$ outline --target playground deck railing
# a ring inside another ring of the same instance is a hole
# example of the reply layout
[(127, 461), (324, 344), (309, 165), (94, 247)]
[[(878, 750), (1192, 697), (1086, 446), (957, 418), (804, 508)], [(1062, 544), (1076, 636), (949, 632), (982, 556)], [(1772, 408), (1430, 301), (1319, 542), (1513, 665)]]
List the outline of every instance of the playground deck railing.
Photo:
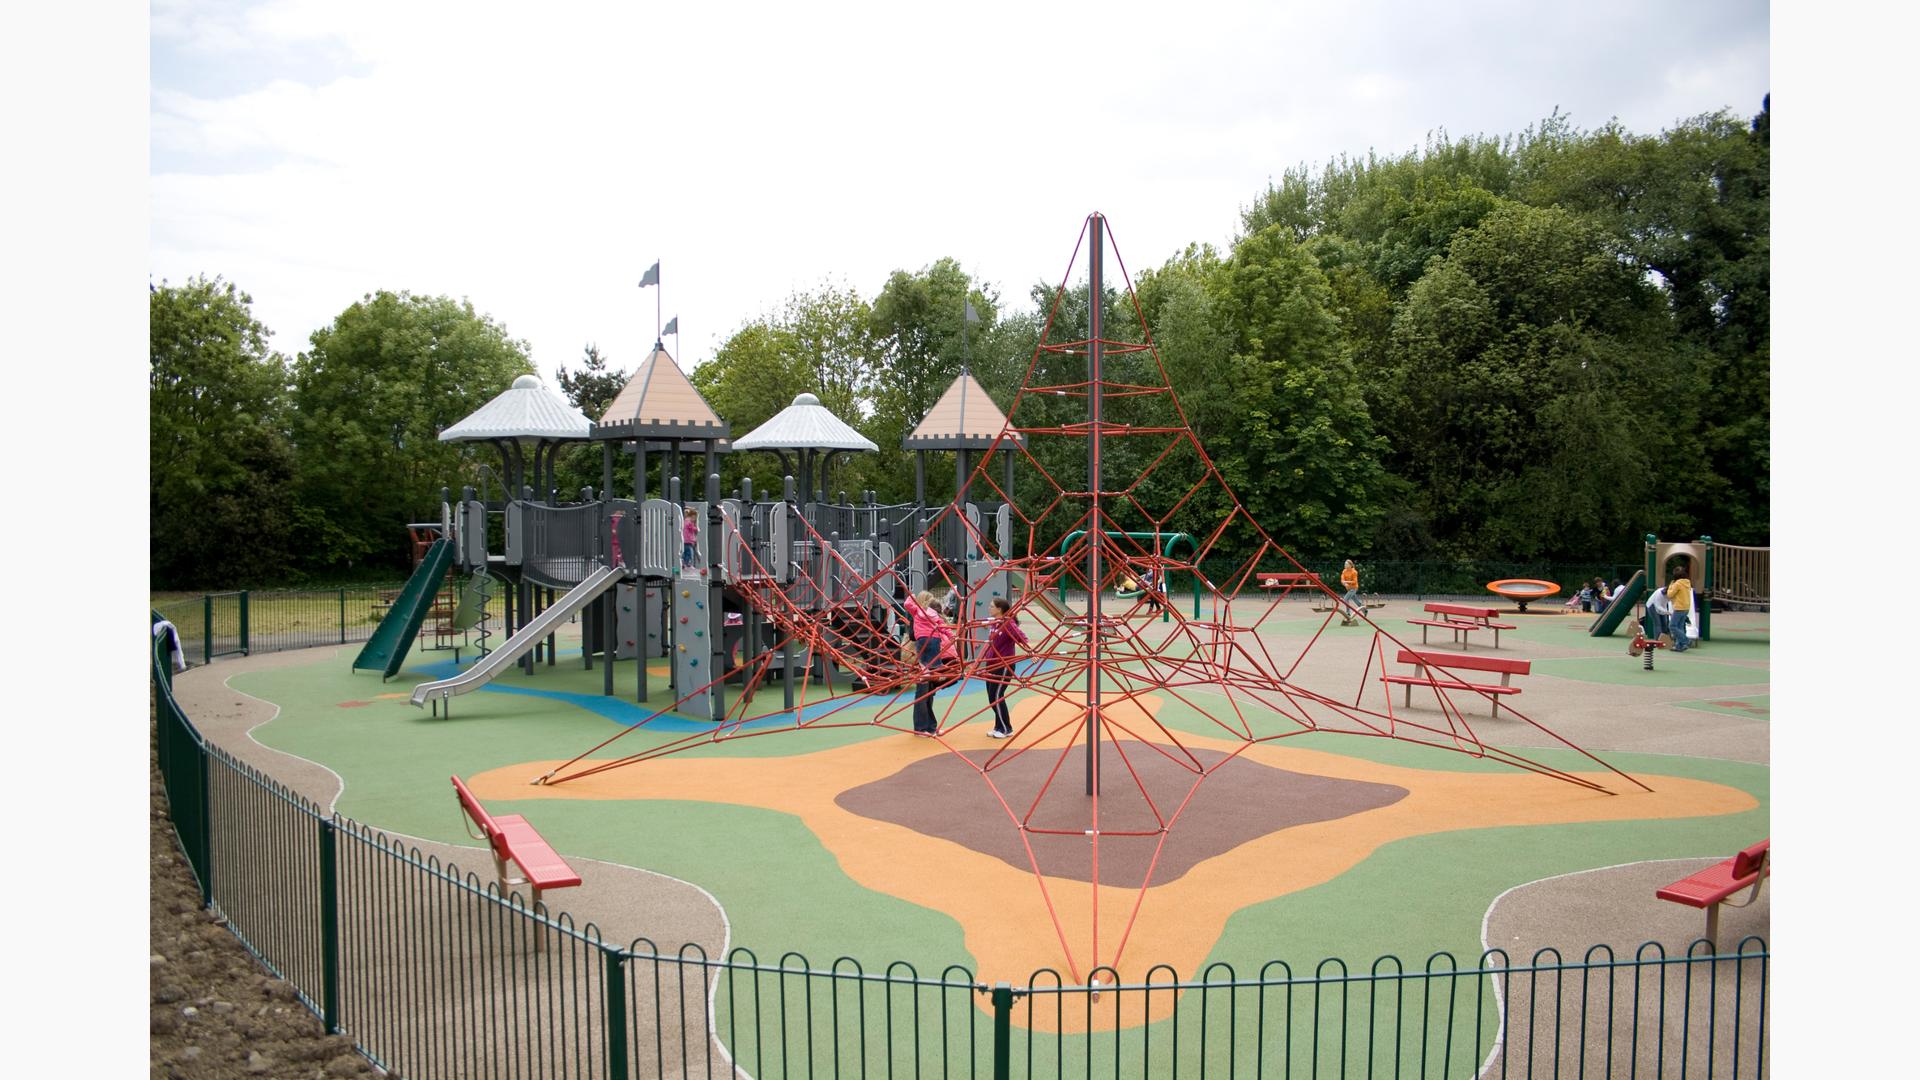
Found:
[(819, 968), (791, 950), (769, 963), (745, 947), (714, 958), (694, 944), (667, 951), (650, 941), (606, 942), (596, 927), (502, 893), (495, 884), (341, 815), (328, 813), (204, 739), (176, 702), (159, 642), (153, 654), (155, 753), (178, 841), (205, 901), (264, 966), (290, 983), (309, 1010), (385, 1070), (411, 1078), (732, 1076), (1149, 1077), (1208, 1076), (1762, 1076), (1766, 1073), (1769, 951), (1757, 936), (1718, 956), (1704, 939), (1677, 956), (1650, 942), (1627, 958), (1598, 945), (1574, 960), (1548, 948), (1519, 963), (1493, 948), (1466, 965), (1439, 951), (1414, 966), (1383, 956), (1362, 973), (1333, 958), (1299, 972), (1278, 960), (1248, 973), (1217, 962), (1189, 981), (1162, 965), (1130, 984), (1103, 968), (1077, 984), (1045, 969), (1018, 985), (983, 982), (957, 963), (929, 975), (902, 961), (871, 971), (847, 956)]

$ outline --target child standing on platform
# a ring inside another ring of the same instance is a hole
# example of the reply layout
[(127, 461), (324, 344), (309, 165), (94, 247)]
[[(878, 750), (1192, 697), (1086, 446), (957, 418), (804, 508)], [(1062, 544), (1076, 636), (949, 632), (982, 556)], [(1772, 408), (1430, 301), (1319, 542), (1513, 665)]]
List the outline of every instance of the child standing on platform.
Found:
[(686, 507), (684, 513), (683, 527), (682, 570), (692, 571), (696, 563), (699, 534), (696, 512), (693, 507)]

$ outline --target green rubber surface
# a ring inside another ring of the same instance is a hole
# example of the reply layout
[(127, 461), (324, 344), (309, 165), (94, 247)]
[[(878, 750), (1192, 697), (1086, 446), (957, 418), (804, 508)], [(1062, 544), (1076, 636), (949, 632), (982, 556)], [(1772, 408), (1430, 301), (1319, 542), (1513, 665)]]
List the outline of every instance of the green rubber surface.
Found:
[[(1390, 953), (1416, 964), (1439, 948), (1466, 959), (1478, 955), (1481, 918), (1501, 892), (1529, 881), (1591, 867), (1736, 849), (1768, 831), (1769, 771), (1765, 766), (1696, 758), (1610, 753), (1604, 759), (1631, 774), (1691, 776), (1747, 791), (1760, 803), (1752, 812), (1717, 817), (1491, 828), (1413, 837), (1389, 843), (1331, 882), (1247, 907), (1231, 917), (1209, 957), (1245, 972), (1274, 957), (1309, 966), (1328, 955), (1366, 961)], [(661, 800), (591, 802), (491, 800), (490, 810), (528, 815), (559, 851), (658, 871), (702, 886), (720, 902), (733, 928), (733, 940), (767, 959), (792, 949), (821, 964), (846, 954), (874, 970), (897, 958), (934, 972), (951, 963), (971, 965), (958, 923), (946, 914), (868, 889), (847, 877), (828, 850), (791, 815), (727, 804)], [(261, 744), (325, 764), (346, 781), (337, 809), (374, 827), (451, 843), (470, 843), (446, 780), (518, 763), (568, 758), (621, 729), (618, 724), (557, 693), (598, 697), (604, 675), (564, 659), (530, 678), (516, 669), (485, 691), (465, 696), (451, 717), (434, 718), (400, 698), (415, 672), (385, 686), (336, 664), (307, 665), (236, 675), (234, 688), (281, 705), (280, 715), (253, 732)], [(1463, 772), (1512, 772), (1506, 766), (1448, 751), (1377, 739), (1305, 734), (1286, 744), (1413, 768)], [(686, 751), (701, 756), (786, 756), (898, 733), (863, 726), (732, 740)], [(1654, 677), (1684, 686), (1766, 681), (1766, 671), (1664, 654)], [(1540, 662), (1535, 670), (1564, 667), (1593, 677), (1625, 667), (1623, 683), (1643, 675), (1622, 656)], [(1158, 716), (1172, 729), (1218, 734), (1195, 710), (1169, 699)], [(641, 729), (593, 756), (610, 759), (683, 737)], [(1529, 750), (1544, 765), (1591, 770), (1592, 763), (1570, 751)], [(781, 708), (778, 688), (755, 699), (757, 713)], [(633, 673), (630, 661), (616, 666), (616, 686), (630, 691)], [(875, 706), (867, 704), (844, 718), (869, 718)]]

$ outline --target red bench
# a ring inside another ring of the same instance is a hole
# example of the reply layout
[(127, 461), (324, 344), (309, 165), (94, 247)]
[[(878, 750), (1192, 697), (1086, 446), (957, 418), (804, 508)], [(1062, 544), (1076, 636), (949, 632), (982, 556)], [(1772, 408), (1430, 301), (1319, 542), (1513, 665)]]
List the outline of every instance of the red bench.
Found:
[[(1415, 666), (1416, 674), (1411, 676), (1381, 674), (1383, 683), (1406, 686), (1406, 705), (1410, 707), (1413, 688), (1419, 687), (1477, 693), (1488, 696), (1492, 703), (1492, 716), (1497, 718), (1500, 696), (1519, 694), (1522, 688), (1511, 686), (1511, 676), (1530, 674), (1530, 661), (1454, 653), (1402, 649), (1397, 653), (1398, 662)], [(1500, 684), (1467, 682), (1455, 675), (1461, 671), (1480, 671), (1500, 674)]]
[(1424, 610), (1429, 613), (1439, 615), (1441, 619), (1407, 619), (1409, 623), (1422, 626), (1422, 644), (1427, 644), (1428, 627), (1449, 629), (1453, 633), (1455, 643), (1463, 648), (1470, 647), (1469, 636), (1473, 630), (1492, 630), (1494, 638), (1494, 647), (1499, 648), (1499, 631), (1515, 629), (1515, 625), (1492, 621), (1498, 609), (1469, 605), (1439, 602), (1424, 604)]
[(1736, 892), (1752, 887), (1746, 899), (1731, 906), (1742, 907), (1750, 905), (1757, 897), (1762, 883), (1769, 875), (1769, 840), (1763, 840), (1732, 857), (1657, 890), (1656, 898), (1707, 910), (1706, 938), (1717, 952), (1720, 907)]
[(1256, 575), (1259, 587), (1266, 590), (1283, 590), (1281, 600), (1297, 589), (1305, 589), (1311, 592), (1321, 590), (1321, 581), (1319, 575), (1307, 572), (1263, 572)]
[[(533, 903), (539, 904), (544, 890), (581, 885), (581, 878), (520, 815), (491, 816), (459, 778), (454, 776), (452, 782), (463, 810), (481, 830), (490, 850), (501, 886), (526, 885), (531, 886)], [(521, 877), (509, 879), (506, 866), (510, 861), (520, 869)]]

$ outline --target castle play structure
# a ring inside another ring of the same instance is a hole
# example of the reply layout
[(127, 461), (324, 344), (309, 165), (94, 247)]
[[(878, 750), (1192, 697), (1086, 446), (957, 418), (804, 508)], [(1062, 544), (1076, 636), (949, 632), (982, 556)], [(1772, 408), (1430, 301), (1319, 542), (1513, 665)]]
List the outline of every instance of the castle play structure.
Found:
[[(778, 677), (791, 709), (797, 670), (829, 687), (862, 681), (831, 652), (779, 632), (782, 622), (808, 621), (839, 642), (860, 640), (876, 646), (899, 635), (901, 593), (958, 588), (967, 603), (966, 620), (984, 625), (992, 598), (1009, 595), (1002, 554), (1010, 545), (1011, 517), (1004, 502), (955, 501), (956, 514), (926, 503), (926, 456), (933, 451), (954, 451), (959, 470), (1001, 434), (1007, 420), (969, 371), (961, 373), (904, 443), (916, 452), (918, 501), (882, 506), (867, 491), (859, 502), (825, 498), (835, 460), (878, 448), (807, 393), (749, 435), (735, 439), (666, 351), (659, 343), (596, 424), (530, 375), (440, 435), (442, 441), (485, 442), (497, 447), (505, 490), (518, 496), (490, 499), (469, 486), (457, 500), (443, 499), (441, 533), (353, 666), (396, 674), (450, 570), (465, 576), (452, 625), (467, 630), (500, 588), (508, 636), (455, 676), (415, 686), (412, 701), (436, 710), (513, 668), (554, 663), (554, 630), (583, 615), (585, 659), (670, 658), (666, 690), (680, 715), (725, 721), (729, 682), (748, 696), (768, 676)], [(612, 487), (614, 454), (633, 457), (632, 497), (598, 497), (588, 488), (573, 502), (554, 499), (553, 472), (558, 451), (582, 441), (601, 445), (605, 493)], [(750, 479), (723, 498), (715, 468), (717, 454), (759, 451), (776, 456), (786, 477), (780, 498), (757, 498)], [(645, 662), (634, 665), (636, 702), (656, 699)], [(689, 510), (696, 526), (695, 557), (682, 560), (682, 528)], [(681, 478), (688, 468), (707, 478), (698, 498)], [(791, 615), (767, 612), (768, 592), (776, 590)], [(615, 694), (613, 666), (605, 665), (604, 693)]]

